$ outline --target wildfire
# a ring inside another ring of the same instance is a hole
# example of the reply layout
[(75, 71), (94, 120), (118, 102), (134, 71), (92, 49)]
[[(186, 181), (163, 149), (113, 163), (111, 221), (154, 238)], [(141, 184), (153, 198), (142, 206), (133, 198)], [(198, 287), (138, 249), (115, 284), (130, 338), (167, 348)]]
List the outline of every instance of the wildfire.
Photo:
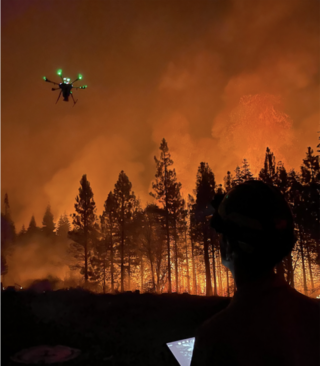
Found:
[(277, 161), (282, 161), (286, 167), (287, 161), (285, 157), (288, 153), (283, 150), (289, 148), (293, 144), (292, 122), (289, 116), (276, 108), (280, 105), (280, 98), (269, 94), (258, 94), (256, 95), (246, 95), (241, 98), (239, 104), (229, 115), (229, 123), (226, 129), (226, 135), (220, 140), (224, 148), (235, 153), (238, 157), (240, 162), (245, 157), (250, 164), (253, 174), (257, 175), (263, 166), (265, 151), (267, 146), (275, 155)]

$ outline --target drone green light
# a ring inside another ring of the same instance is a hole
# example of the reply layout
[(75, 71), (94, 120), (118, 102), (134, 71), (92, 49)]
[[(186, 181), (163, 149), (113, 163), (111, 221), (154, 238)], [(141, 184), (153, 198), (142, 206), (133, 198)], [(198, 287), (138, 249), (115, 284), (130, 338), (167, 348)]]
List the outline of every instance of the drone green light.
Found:
[(62, 70), (60, 68), (57, 72), (57, 73), (60, 77), (62, 73)]
[(43, 79), (46, 80), (46, 77), (44, 75)]
[(78, 76), (79, 81), (80, 80), (82, 79), (82, 75), (80, 73)]

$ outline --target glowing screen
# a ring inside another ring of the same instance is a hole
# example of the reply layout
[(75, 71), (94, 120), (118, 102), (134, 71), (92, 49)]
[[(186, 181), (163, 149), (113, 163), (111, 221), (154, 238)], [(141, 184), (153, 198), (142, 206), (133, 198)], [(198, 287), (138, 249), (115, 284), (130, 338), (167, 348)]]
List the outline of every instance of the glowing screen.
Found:
[(190, 339), (185, 339), (173, 342), (167, 343), (167, 345), (170, 350), (180, 365), (181, 366), (190, 366), (192, 357), (195, 339), (196, 338), (188, 338)]

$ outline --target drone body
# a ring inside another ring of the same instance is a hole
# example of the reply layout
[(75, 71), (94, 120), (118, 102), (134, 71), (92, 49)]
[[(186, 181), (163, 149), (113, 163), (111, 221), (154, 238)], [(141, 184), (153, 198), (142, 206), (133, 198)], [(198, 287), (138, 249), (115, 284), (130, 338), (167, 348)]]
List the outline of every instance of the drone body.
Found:
[(82, 77), (79, 73), (77, 80), (76, 78), (71, 84), (69, 78), (63, 78), (62, 75), (62, 70), (58, 70), (57, 73), (61, 78), (62, 79), (62, 83), (58, 83), (51, 81), (45, 77), (42, 78), (47, 82), (48, 82), (52, 83), (59, 86), (56, 88), (52, 88), (52, 91), (59, 90), (60, 90), (60, 92), (56, 102), (57, 103), (62, 93), (63, 99), (65, 101), (69, 101), (69, 96), (71, 96), (74, 103), (74, 106), (77, 101), (78, 100), (75, 101), (71, 90), (74, 89), (86, 89), (87, 87), (86, 85), (77, 87), (74, 87), (73, 84), (77, 81), (82, 79)]

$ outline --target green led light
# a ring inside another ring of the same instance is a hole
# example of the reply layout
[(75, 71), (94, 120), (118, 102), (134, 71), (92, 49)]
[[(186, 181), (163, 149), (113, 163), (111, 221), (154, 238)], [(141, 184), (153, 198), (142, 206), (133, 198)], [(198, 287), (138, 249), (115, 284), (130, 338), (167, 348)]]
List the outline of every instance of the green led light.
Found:
[(46, 80), (46, 77), (44, 75), (43, 79)]
[(78, 76), (79, 81), (80, 80), (82, 79), (82, 75), (80, 73)]
[(61, 76), (62, 72), (62, 70), (60, 68), (57, 72), (57, 74)]

